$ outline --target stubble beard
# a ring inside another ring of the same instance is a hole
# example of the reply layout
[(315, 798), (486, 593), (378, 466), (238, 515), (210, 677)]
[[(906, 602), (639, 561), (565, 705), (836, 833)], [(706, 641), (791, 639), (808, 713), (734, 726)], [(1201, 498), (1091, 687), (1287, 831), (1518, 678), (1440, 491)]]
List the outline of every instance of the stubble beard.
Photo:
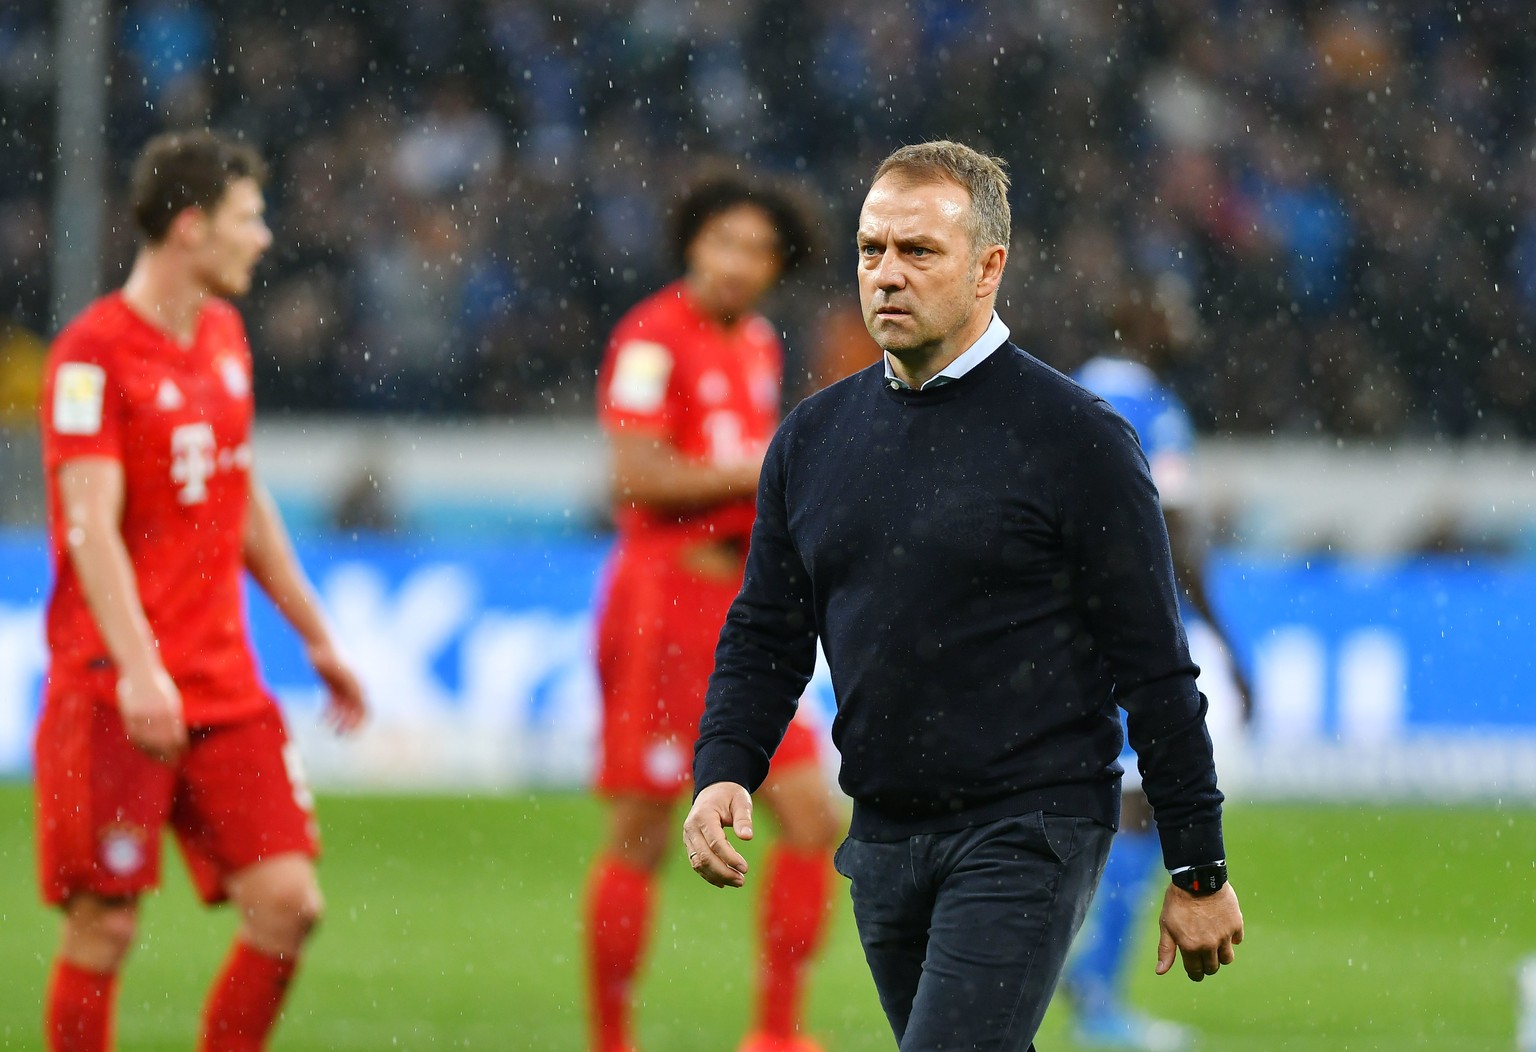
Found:
[[(897, 324), (883, 325), (878, 317), (866, 318), (866, 326), (875, 342), (883, 350), (904, 363), (921, 360), (938, 343), (929, 334), (916, 328)], [(915, 314), (908, 313), (904, 316), (915, 323), (918, 319)]]
[(253, 284), (255, 267), (259, 261), (259, 257), (246, 264), (227, 269), (211, 268), (201, 277), (205, 293), (221, 299), (232, 300), (240, 299), (249, 292)]

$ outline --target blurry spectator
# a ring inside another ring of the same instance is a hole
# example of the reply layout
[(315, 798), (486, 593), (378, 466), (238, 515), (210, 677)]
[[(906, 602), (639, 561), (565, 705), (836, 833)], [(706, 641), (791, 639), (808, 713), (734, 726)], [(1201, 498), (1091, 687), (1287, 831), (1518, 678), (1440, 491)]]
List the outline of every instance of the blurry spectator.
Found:
[(1355, 323), (1336, 321), (1326, 325), (1315, 334), (1310, 350), (1308, 363), (1312, 393), (1309, 400), (1318, 407), (1317, 430), (1345, 436), (1370, 438), (1391, 435), (1398, 432), (1406, 415), (1408, 399), (1405, 382), (1392, 369), (1390, 360), (1374, 345), (1367, 330)]
[[(36, 118), (39, 109), (52, 93), (55, 84), (49, 35), (52, 5), (49, 0), (10, 0), (0, 11), (0, 94), (8, 125)], [(31, 181), (34, 173), (27, 161), (10, 153), (19, 140), (16, 127), (6, 127), (7, 164), (0, 167), (0, 193), (9, 193)]]
[(1254, 166), (1245, 179), (1270, 243), (1286, 255), (1286, 295), (1309, 312), (1320, 313), (1335, 305), (1346, 283), (1345, 256), (1351, 234), (1348, 217), (1333, 191), (1309, 163), (1306, 149), (1290, 134), (1272, 128), (1258, 137)]
[[(556, 36), (559, 26), (539, 7), (516, 0), (495, 0), (487, 9), (488, 33), (505, 82), (515, 86), (526, 118), (527, 134), (535, 157), (573, 156), (580, 146), (585, 98), (580, 66), (572, 40)], [(585, 51), (578, 58), (589, 61), (599, 56)]]
[(442, 201), (427, 201), (404, 208), (402, 227), (392, 242), (369, 254), (360, 271), (360, 354), (354, 352), (342, 368), (356, 407), (416, 412), (461, 408), (464, 382), (469, 374), (473, 349), (464, 326), (467, 233), (453, 205)]
[(254, 365), (254, 386), (258, 406), (317, 411), (334, 406), (339, 398), (338, 368), (343, 357), (343, 318), (336, 281), (326, 270), (318, 268), (286, 277), (254, 298), (250, 313), (254, 334), (268, 350)]
[(291, 146), (288, 140), (294, 129), (294, 117), (299, 108), (299, 73), (292, 32), (276, 22), (251, 20), (242, 25), (238, 37), (229, 41), (226, 49), (230, 76), (225, 88), (226, 95), (218, 118), (220, 124), (258, 149), (282, 152)]
[(0, 490), (0, 525), (23, 523), (40, 515), (42, 486), (37, 423), (47, 345), (38, 335), (0, 316), (0, 478), (6, 482)]
[(300, 40), (300, 76), (298, 82), (306, 111), (304, 115), (316, 132), (332, 126), (356, 104), (360, 86), (369, 80), (369, 66), (356, 25), (350, 17), (327, 5), (303, 28)]
[(38, 335), (11, 321), (0, 317), (0, 429), (30, 430), (35, 426), (42, 386), (43, 365), (48, 346)]
[(124, 52), (133, 62), (140, 77), (146, 98), (152, 104), (158, 104), (168, 92), (190, 80), (202, 78), (207, 74), (215, 48), (215, 23), (207, 8), (196, 0), (134, 0), (123, 14), (120, 33)]
[(42, 199), (37, 193), (23, 193), (10, 198), (0, 210), (0, 313), (0, 318), (41, 328), (50, 308), (46, 284), (49, 266), (47, 230), (48, 220)]
[(408, 123), (395, 150), (393, 168), (394, 176), (405, 189), (422, 196), (461, 191), (465, 186), (489, 179), (496, 170), (501, 152), (501, 130), (489, 115), (477, 106), (472, 91), (461, 78), (452, 77), (434, 84), (425, 110)]

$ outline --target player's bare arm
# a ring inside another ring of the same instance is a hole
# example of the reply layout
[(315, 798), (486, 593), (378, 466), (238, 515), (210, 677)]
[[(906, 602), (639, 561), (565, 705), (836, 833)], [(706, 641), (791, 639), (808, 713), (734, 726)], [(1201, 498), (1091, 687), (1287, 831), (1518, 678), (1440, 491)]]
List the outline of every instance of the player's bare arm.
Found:
[(86, 456), (67, 461), (58, 470), (58, 485), (70, 556), (92, 615), (118, 673), (117, 698), (127, 732), (137, 746), (162, 761), (172, 761), (186, 748), (187, 736), (179, 692), (158, 657), (156, 643), (144, 612), (133, 568), (120, 532), (125, 490), (122, 464), (111, 457)]
[(684, 823), (684, 842), (690, 865), (701, 877), (717, 887), (743, 887), (749, 866), (744, 857), (731, 845), (724, 832), (726, 826), (731, 826), (742, 841), (752, 840), (752, 799), (744, 786), (729, 782), (717, 782), (700, 791)]
[(1198, 897), (1174, 885), (1169, 886), (1165, 895), (1160, 922), (1157, 974), (1165, 974), (1173, 967), (1175, 950), (1181, 955), (1185, 970), (1191, 980), (1198, 982), (1235, 960), (1235, 946), (1243, 942), (1243, 920), (1237, 896), (1231, 885), (1227, 884), (1214, 894)]
[(610, 431), (613, 494), (616, 501), (683, 510), (714, 505), (726, 500), (755, 495), (762, 462), (762, 454), (731, 463), (717, 464), (686, 457), (658, 433), (635, 429)]
[(327, 689), (329, 697), (327, 720), (339, 733), (348, 733), (360, 726), (366, 715), (366, 701), (361, 682), (340, 654), (315, 592), (298, 561), (276, 505), (263, 484), (253, 475), (251, 479), (244, 534), (244, 563), (250, 573), (305, 644), (308, 658)]

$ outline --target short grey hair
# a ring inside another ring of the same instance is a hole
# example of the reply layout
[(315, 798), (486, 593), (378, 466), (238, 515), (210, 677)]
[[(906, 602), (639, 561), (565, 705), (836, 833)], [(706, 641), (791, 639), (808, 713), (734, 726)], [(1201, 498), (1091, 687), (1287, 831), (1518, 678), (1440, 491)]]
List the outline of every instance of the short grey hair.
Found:
[(1007, 195), (1010, 184), (1004, 159), (984, 154), (966, 145), (948, 139), (903, 146), (892, 153), (879, 165), (872, 182), (893, 173), (917, 183), (943, 179), (955, 182), (968, 191), (972, 206), (968, 224), (973, 251), (977, 253), (991, 245), (1009, 246), (1011, 242), (1011, 213)]

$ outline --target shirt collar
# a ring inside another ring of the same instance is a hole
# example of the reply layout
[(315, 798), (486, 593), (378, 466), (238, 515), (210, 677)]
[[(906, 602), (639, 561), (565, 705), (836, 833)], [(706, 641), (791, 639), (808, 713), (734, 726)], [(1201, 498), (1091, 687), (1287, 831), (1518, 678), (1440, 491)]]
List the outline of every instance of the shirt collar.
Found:
[[(927, 390), (959, 379), (987, 358), (1007, 341), (1010, 335), (1009, 328), (994, 311), (987, 329), (970, 347), (922, 385), (918, 390)], [(882, 354), (886, 379), (893, 385), (910, 390), (910, 386), (895, 375), (889, 354)]]

